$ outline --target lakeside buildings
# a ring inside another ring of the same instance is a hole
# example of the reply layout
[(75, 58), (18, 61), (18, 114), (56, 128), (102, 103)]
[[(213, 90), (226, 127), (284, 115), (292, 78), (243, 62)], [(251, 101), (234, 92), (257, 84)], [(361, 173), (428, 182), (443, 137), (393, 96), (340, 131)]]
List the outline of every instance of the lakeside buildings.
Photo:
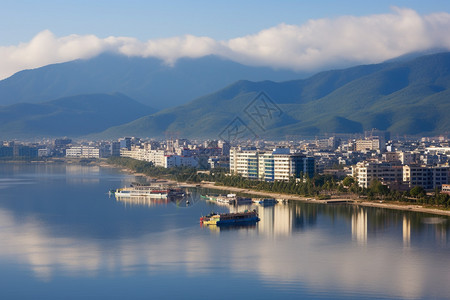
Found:
[(76, 141), (66, 138), (36, 142), (0, 141), (0, 158), (38, 158), (61, 157), (85, 159), (93, 159), (120, 156), (151, 162), (156, 166), (167, 168), (179, 166), (195, 167), (202, 171), (217, 168), (229, 169), (230, 173), (239, 174), (246, 178), (270, 181), (283, 181), (303, 174), (311, 177), (315, 174), (323, 174), (333, 176), (339, 179), (353, 175), (361, 187), (368, 187), (373, 180), (378, 180), (392, 189), (407, 190), (417, 185), (429, 190), (442, 187), (444, 189), (449, 182), (450, 140), (446, 137), (392, 140), (386, 132), (372, 130), (361, 136), (336, 135), (329, 137), (306, 140), (297, 139), (278, 141), (257, 140), (236, 142), (232, 145), (220, 140), (192, 140), (176, 138), (172, 136), (165, 140), (142, 139), (134, 137), (126, 137), (113, 141)]
[(235, 147), (230, 149), (230, 173), (234, 174), (238, 174), (246, 178), (253, 179), (258, 179), (266, 181), (288, 180), (292, 177), (299, 178), (302, 174), (310, 177), (314, 176), (315, 165), (313, 157), (307, 157), (300, 153), (295, 153), (291, 154), (289, 148), (277, 148), (272, 151), (260, 151), (255, 148)]

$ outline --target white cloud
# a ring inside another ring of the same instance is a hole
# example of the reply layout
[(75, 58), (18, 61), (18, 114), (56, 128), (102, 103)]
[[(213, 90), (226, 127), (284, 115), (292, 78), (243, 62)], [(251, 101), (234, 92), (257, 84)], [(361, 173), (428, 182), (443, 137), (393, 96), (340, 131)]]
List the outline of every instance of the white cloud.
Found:
[(214, 54), (231, 59), (244, 64), (294, 69), (300, 71), (313, 71), (321, 69), (365, 63), (375, 63), (411, 52), (437, 48), (450, 49), (450, 37), (447, 33), (450, 28), (450, 14), (441, 12), (423, 16), (410, 9), (394, 7), (391, 13), (365, 16), (361, 17), (345, 16), (334, 19), (321, 19), (311, 20), (301, 26), (285, 24), (263, 30), (253, 35), (244, 36), (225, 41), (218, 41), (208, 37), (199, 37), (191, 35), (154, 40), (143, 42), (131, 37), (115, 37), (99, 38), (94, 35), (73, 35), (57, 38), (48, 30), (40, 32), (30, 42), (12, 46), (0, 46), (0, 79), (5, 78), (20, 70), (38, 67), (53, 63), (69, 61), (80, 58), (89, 58), (107, 51), (119, 53), (130, 56), (157, 57), (169, 64), (175, 63), (178, 58), (185, 57), (193, 58)]

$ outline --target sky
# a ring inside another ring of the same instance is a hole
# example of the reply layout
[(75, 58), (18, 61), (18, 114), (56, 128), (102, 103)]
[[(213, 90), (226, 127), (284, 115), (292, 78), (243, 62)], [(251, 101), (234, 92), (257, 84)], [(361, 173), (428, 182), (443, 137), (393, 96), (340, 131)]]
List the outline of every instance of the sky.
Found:
[(158, 57), (168, 64), (175, 64), (179, 57), (199, 57), (213, 54), (248, 65), (268, 66), (309, 72), (333, 67), (380, 62), (403, 54), (435, 48), (450, 49), (450, 37), (446, 37), (450, 27), (450, 0), (390, 0), (366, 1), (362, 0), (270, 1), (195, 1), (91, 0), (0, 0), (0, 79), (10, 76), (17, 71), (80, 58), (90, 58), (107, 51), (131, 56)]

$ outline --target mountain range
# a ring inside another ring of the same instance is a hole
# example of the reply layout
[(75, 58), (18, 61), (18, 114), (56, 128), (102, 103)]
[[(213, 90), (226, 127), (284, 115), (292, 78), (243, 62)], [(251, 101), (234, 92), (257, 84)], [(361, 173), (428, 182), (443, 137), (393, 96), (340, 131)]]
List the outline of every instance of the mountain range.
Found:
[[(394, 134), (422, 135), (439, 134), (450, 132), (450, 53), (439, 53), (415, 58), (411, 60), (370, 65), (364, 65), (346, 69), (323, 72), (306, 79), (281, 82), (264, 81), (260, 82), (239, 81), (216, 92), (196, 99), (184, 105), (161, 111), (126, 124), (108, 129), (102, 135), (109, 136), (129, 134), (143, 136), (160, 136), (163, 131), (179, 132), (181, 136), (191, 137), (202, 136), (214, 138), (220, 137), (237, 117), (251, 135), (269, 138), (297, 135), (310, 136), (328, 133), (358, 133), (375, 128), (389, 131)], [(256, 99), (262, 90), (269, 98), (275, 115), (258, 120), (249, 113), (255, 103), (262, 103)]]
[(151, 108), (124, 95), (118, 93), (114, 94), (94, 94), (66, 97), (51, 101), (40, 103), (20, 103), (4, 107), (0, 107), (0, 138), (20, 138), (66, 136), (80, 136), (102, 131), (112, 126), (129, 122), (138, 118), (155, 112), (155, 109)]
[(244, 79), (256, 81), (267, 80), (280, 81), (303, 77), (302, 75), (291, 71), (283, 70), (275, 70), (265, 67), (255, 67), (247, 66), (215, 56), (207, 56), (199, 58), (181, 58), (172, 66), (165, 64), (162, 60), (155, 58), (128, 57), (121, 55), (104, 54), (88, 60), (78, 60), (50, 65), (35, 69), (21, 71), (8, 78), (0, 81), (0, 105), (7, 105), (25, 102), (32, 103), (37, 103), (75, 95), (104, 93), (108, 94), (118, 92), (126, 95), (144, 104), (157, 109), (168, 108), (183, 104), (193, 99), (215, 91), (238, 80)]
[[(284, 138), (291, 135), (300, 136), (311, 136), (329, 133), (358, 133), (374, 128), (390, 131), (394, 134), (429, 135), (448, 133), (450, 129), (450, 53), (440, 53), (407, 59), (395, 60), (381, 64), (363, 65), (345, 69), (322, 72), (308, 78), (278, 82), (266, 80), (262, 81), (239, 80), (208, 94), (169, 108), (158, 111), (122, 95), (106, 95), (110, 97), (119, 97), (122, 104), (101, 102), (90, 109), (84, 108), (95, 98), (105, 94), (75, 96), (37, 104), (19, 104), (0, 108), (0, 132), (27, 135), (68, 135), (77, 136), (88, 135), (92, 138), (114, 138), (122, 136), (163, 137), (166, 132), (173, 132), (182, 137), (230, 138), (229, 133), (233, 130), (243, 132), (249, 137)], [(63, 78), (80, 76), (66, 70), (66, 64), (52, 65), (53, 72), (64, 74), (56, 78), (56, 82), (65, 82)], [(73, 107), (61, 109), (61, 104), (68, 99), (78, 105), (76, 113)], [(29, 78), (38, 78), (43, 74), (41, 69), (27, 71)], [(116, 85), (126, 87), (132, 92), (137, 82), (126, 81)], [(188, 93), (189, 89), (183, 81), (180, 86), (172, 85), (180, 93)], [(3, 80), (0, 84), (0, 100), (6, 94), (7, 86)], [(203, 77), (193, 74), (189, 80), (199, 86)], [(74, 120), (69, 127), (60, 126), (59, 120)], [(144, 78), (139, 84), (143, 96), (146, 89)], [(207, 73), (212, 76), (218, 71), (210, 68)], [(204, 60), (218, 61), (216, 57), (208, 57)], [(121, 119), (120, 113), (125, 114), (128, 120)], [(101, 118), (94, 117), (96, 113), (103, 114)], [(22, 85), (27, 86), (27, 80), (23, 79)], [(83, 118), (88, 111), (91, 117)], [(45, 91), (46, 85), (40, 87), (41, 91)], [(297, 78), (298, 74), (293, 74), (291, 78)], [(69, 117), (56, 117), (61, 114)], [(55, 88), (50, 85), (49, 92)], [(77, 129), (79, 123), (84, 125)], [(131, 103), (128, 108), (125, 103)], [(52, 129), (57, 124), (58, 129)], [(104, 74), (109, 72), (97, 71)]]

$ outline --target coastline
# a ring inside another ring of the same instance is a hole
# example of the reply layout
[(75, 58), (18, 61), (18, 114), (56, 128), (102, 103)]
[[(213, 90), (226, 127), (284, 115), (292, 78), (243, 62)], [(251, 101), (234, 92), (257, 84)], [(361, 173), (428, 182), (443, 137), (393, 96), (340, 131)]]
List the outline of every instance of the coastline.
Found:
[(336, 203), (340, 203), (345, 202), (349, 204), (358, 206), (373, 207), (398, 210), (420, 212), (425, 213), (442, 215), (446, 216), (450, 216), (450, 211), (442, 210), (433, 208), (429, 208), (423, 207), (419, 205), (407, 204), (404, 205), (384, 202), (380, 203), (366, 201), (355, 199), (338, 198), (330, 199), (333, 201), (321, 200), (317, 200), (313, 198), (309, 197), (305, 197), (297, 195), (275, 193), (234, 187), (220, 186), (213, 185), (212, 183), (199, 183), (200, 187), (204, 188), (220, 190), (225, 190), (246, 193), (261, 196), (265, 196), (273, 198), (300, 201), (311, 203), (327, 204)]
[[(115, 168), (121, 171), (137, 176), (142, 176), (148, 179), (164, 180), (165, 183), (181, 185), (187, 187), (198, 187), (223, 191), (230, 191), (250, 194), (258, 196), (297, 201), (301, 201), (309, 203), (323, 204), (340, 203), (344, 202), (351, 205), (389, 209), (418, 212), (446, 216), (450, 216), (450, 210), (443, 210), (435, 208), (424, 207), (416, 204), (404, 204), (385, 202), (373, 202), (359, 199), (345, 198), (334, 198), (327, 200), (317, 200), (312, 197), (307, 197), (298, 195), (290, 194), (277, 193), (265, 191), (259, 191), (250, 189), (234, 187), (216, 185), (212, 182), (203, 182), (194, 184), (185, 182), (178, 182), (170, 179), (153, 177), (122, 167), (109, 164), (104, 161), (95, 161), (97, 162), (87, 164), (110, 168)], [(57, 162), (64, 163), (77, 163), (80, 161), (68, 161), (63, 159), (59, 160), (37, 161), (40, 163), (53, 163)], [(38, 162), (30, 162), (34, 164)]]

